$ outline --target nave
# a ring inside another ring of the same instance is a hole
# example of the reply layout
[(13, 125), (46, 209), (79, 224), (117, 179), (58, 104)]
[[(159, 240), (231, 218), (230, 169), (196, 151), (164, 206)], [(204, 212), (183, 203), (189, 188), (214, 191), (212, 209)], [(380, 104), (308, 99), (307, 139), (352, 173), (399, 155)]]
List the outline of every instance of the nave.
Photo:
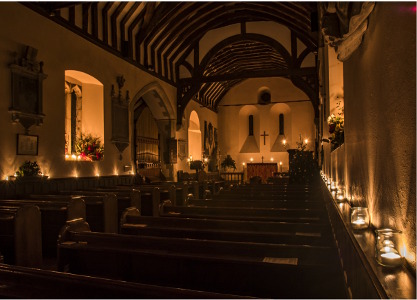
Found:
[[(283, 298), (344, 298), (348, 296), (342, 270), (323, 195), (321, 182), (316, 180), (316, 184), (224, 186), (208, 199), (197, 199), (190, 193), (184, 194), (187, 184), (172, 186), (166, 184), (142, 185), (128, 185), (61, 192), (56, 195), (26, 195), (17, 200), (0, 200), (3, 217), (3, 222), (19, 222), (19, 214), (26, 210), (27, 223), (31, 216), (30, 225), (26, 228), (32, 236), (26, 241), (27, 233), (20, 237), (21, 241), (41, 245), (41, 258), (37, 262), (35, 252), (27, 254), (24, 264), (37, 267), (42, 270), (2, 265), (1, 278), (9, 284), (1, 292), (3, 297), (34, 298), (88, 298), (92, 295), (96, 297), (139, 298), (232, 298), (236, 297)], [(8, 251), (3, 252), (5, 264), (16, 263), (28, 249), (10, 246)], [(30, 277), (36, 278), (36, 289), (29, 289), (33, 282)], [(41, 223), (41, 232), (34, 229), (36, 222)], [(31, 211), (35, 207), (40, 210), (40, 217)], [(54, 234), (59, 243), (53, 244)], [(118, 209), (106, 210), (113, 205)], [(20, 234), (16, 231), (7, 234)], [(57, 210), (64, 212), (58, 215)]]

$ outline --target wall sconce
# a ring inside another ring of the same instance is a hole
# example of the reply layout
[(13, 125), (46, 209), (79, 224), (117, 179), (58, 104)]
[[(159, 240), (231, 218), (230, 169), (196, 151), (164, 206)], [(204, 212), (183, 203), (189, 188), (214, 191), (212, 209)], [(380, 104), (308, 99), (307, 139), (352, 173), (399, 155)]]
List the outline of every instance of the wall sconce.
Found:
[(394, 267), (402, 265), (403, 259), (402, 255), (400, 253), (400, 247), (399, 249), (400, 243), (401, 231), (393, 229), (385, 228), (383, 229), (378, 229), (375, 231), (377, 236), (376, 243), (376, 259), (378, 263), (384, 266), (390, 267)]
[(351, 225), (353, 229), (365, 229), (369, 227), (370, 220), (369, 219), (369, 213), (368, 208), (364, 207), (352, 207), (351, 216)]

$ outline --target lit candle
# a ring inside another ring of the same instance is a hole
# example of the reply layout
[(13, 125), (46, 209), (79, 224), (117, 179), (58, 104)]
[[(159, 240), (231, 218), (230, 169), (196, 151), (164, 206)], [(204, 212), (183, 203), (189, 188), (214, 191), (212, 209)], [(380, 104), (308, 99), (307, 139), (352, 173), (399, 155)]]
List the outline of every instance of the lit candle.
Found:
[(308, 144), (308, 139), (306, 139), (304, 140), (305, 144)]
[(393, 267), (401, 265), (403, 261), (403, 259), (398, 249), (399, 245), (399, 238), (402, 232), (397, 230), (391, 229), (380, 229), (376, 230), (377, 236), (376, 254), (376, 258), (378, 263), (384, 266)]
[(253, 158), (250, 158), (250, 161), (253, 162)]
[(402, 261), (402, 256), (393, 248), (389, 247), (385, 247), (379, 251), (379, 259), (381, 264), (387, 266), (396, 266), (400, 265)]
[(364, 229), (368, 227), (369, 225), (369, 215), (368, 208), (364, 207), (352, 207), (351, 218), (351, 225), (353, 229)]

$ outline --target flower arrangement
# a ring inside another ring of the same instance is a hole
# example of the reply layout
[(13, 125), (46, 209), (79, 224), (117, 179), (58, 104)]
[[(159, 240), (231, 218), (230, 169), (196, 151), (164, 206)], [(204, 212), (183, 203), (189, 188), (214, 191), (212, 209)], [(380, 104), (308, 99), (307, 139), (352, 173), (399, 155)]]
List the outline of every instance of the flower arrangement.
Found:
[(17, 177), (28, 177), (32, 176), (33, 177), (42, 175), (42, 173), (39, 166), (36, 161), (33, 162), (29, 161), (25, 161), (19, 168), (15, 175)]
[(334, 146), (334, 149), (344, 143), (344, 121), (343, 117), (339, 116), (334, 116), (336, 115), (332, 114), (328, 117), (327, 122), (329, 126), (329, 132), (331, 135), (329, 138)]
[(230, 155), (227, 155), (221, 164), (221, 166), (223, 169), (230, 168), (234, 168), (232, 169), (236, 170), (236, 166), (235, 162)]
[(90, 134), (84, 134), (86, 135), (81, 134), (79, 138), (76, 139), (75, 148), (77, 156), (78, 154), (83, 160), (90, 161), (95, 161), (100, 160), (103, 158), (104, 154), (104, 146), (102, 145), (99, 137), (95, 137)]

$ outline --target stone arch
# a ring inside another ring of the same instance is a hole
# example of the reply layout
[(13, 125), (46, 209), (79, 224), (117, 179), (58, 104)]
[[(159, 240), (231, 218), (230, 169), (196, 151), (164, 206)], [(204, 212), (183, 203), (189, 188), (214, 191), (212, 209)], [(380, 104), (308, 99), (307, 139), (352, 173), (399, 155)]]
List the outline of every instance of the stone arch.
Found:
[(193, 156), (193, 160), (200, 160), (203, 158), (201, 157), (202, 151), (202, 141), (201, 136), (200, 121), (199, 117), (196, 111), (194, 109), (190, 114), (188, 125), (188, 150), (189, 156)]
[(169, 140), (175, 136), (175, 113), (169, 98), (158, 82), (151, 82), (140, 89), (135, 95), (129, 105), (130, 116), (131, 142), (131, 154), (133, 165), (135, 165), (133, 160), (135, 156), (134, 149), (134, 140), (135, 142), (134, 129), (135, 111), (140, 110), (145, 106), (148, 107), (157, 124), (160, 136), (160, 145), (161, 167), (163, 174), (168, 178), (173, 178), (173, 168), (172, 164), (169, 160), (168, 147)]
[(130, 104), (132, 110), (134, 110), (134, 106), (136, 106), (137, 102), (142, 98), (147, 105), (150, 109), (152, 113), (156, 120), (171, 120), (175, 119), (175, 113), (173, 108), (171, 102), (163, 89), (158, 82), (151, 82), (142, 88), (133, 98)]

